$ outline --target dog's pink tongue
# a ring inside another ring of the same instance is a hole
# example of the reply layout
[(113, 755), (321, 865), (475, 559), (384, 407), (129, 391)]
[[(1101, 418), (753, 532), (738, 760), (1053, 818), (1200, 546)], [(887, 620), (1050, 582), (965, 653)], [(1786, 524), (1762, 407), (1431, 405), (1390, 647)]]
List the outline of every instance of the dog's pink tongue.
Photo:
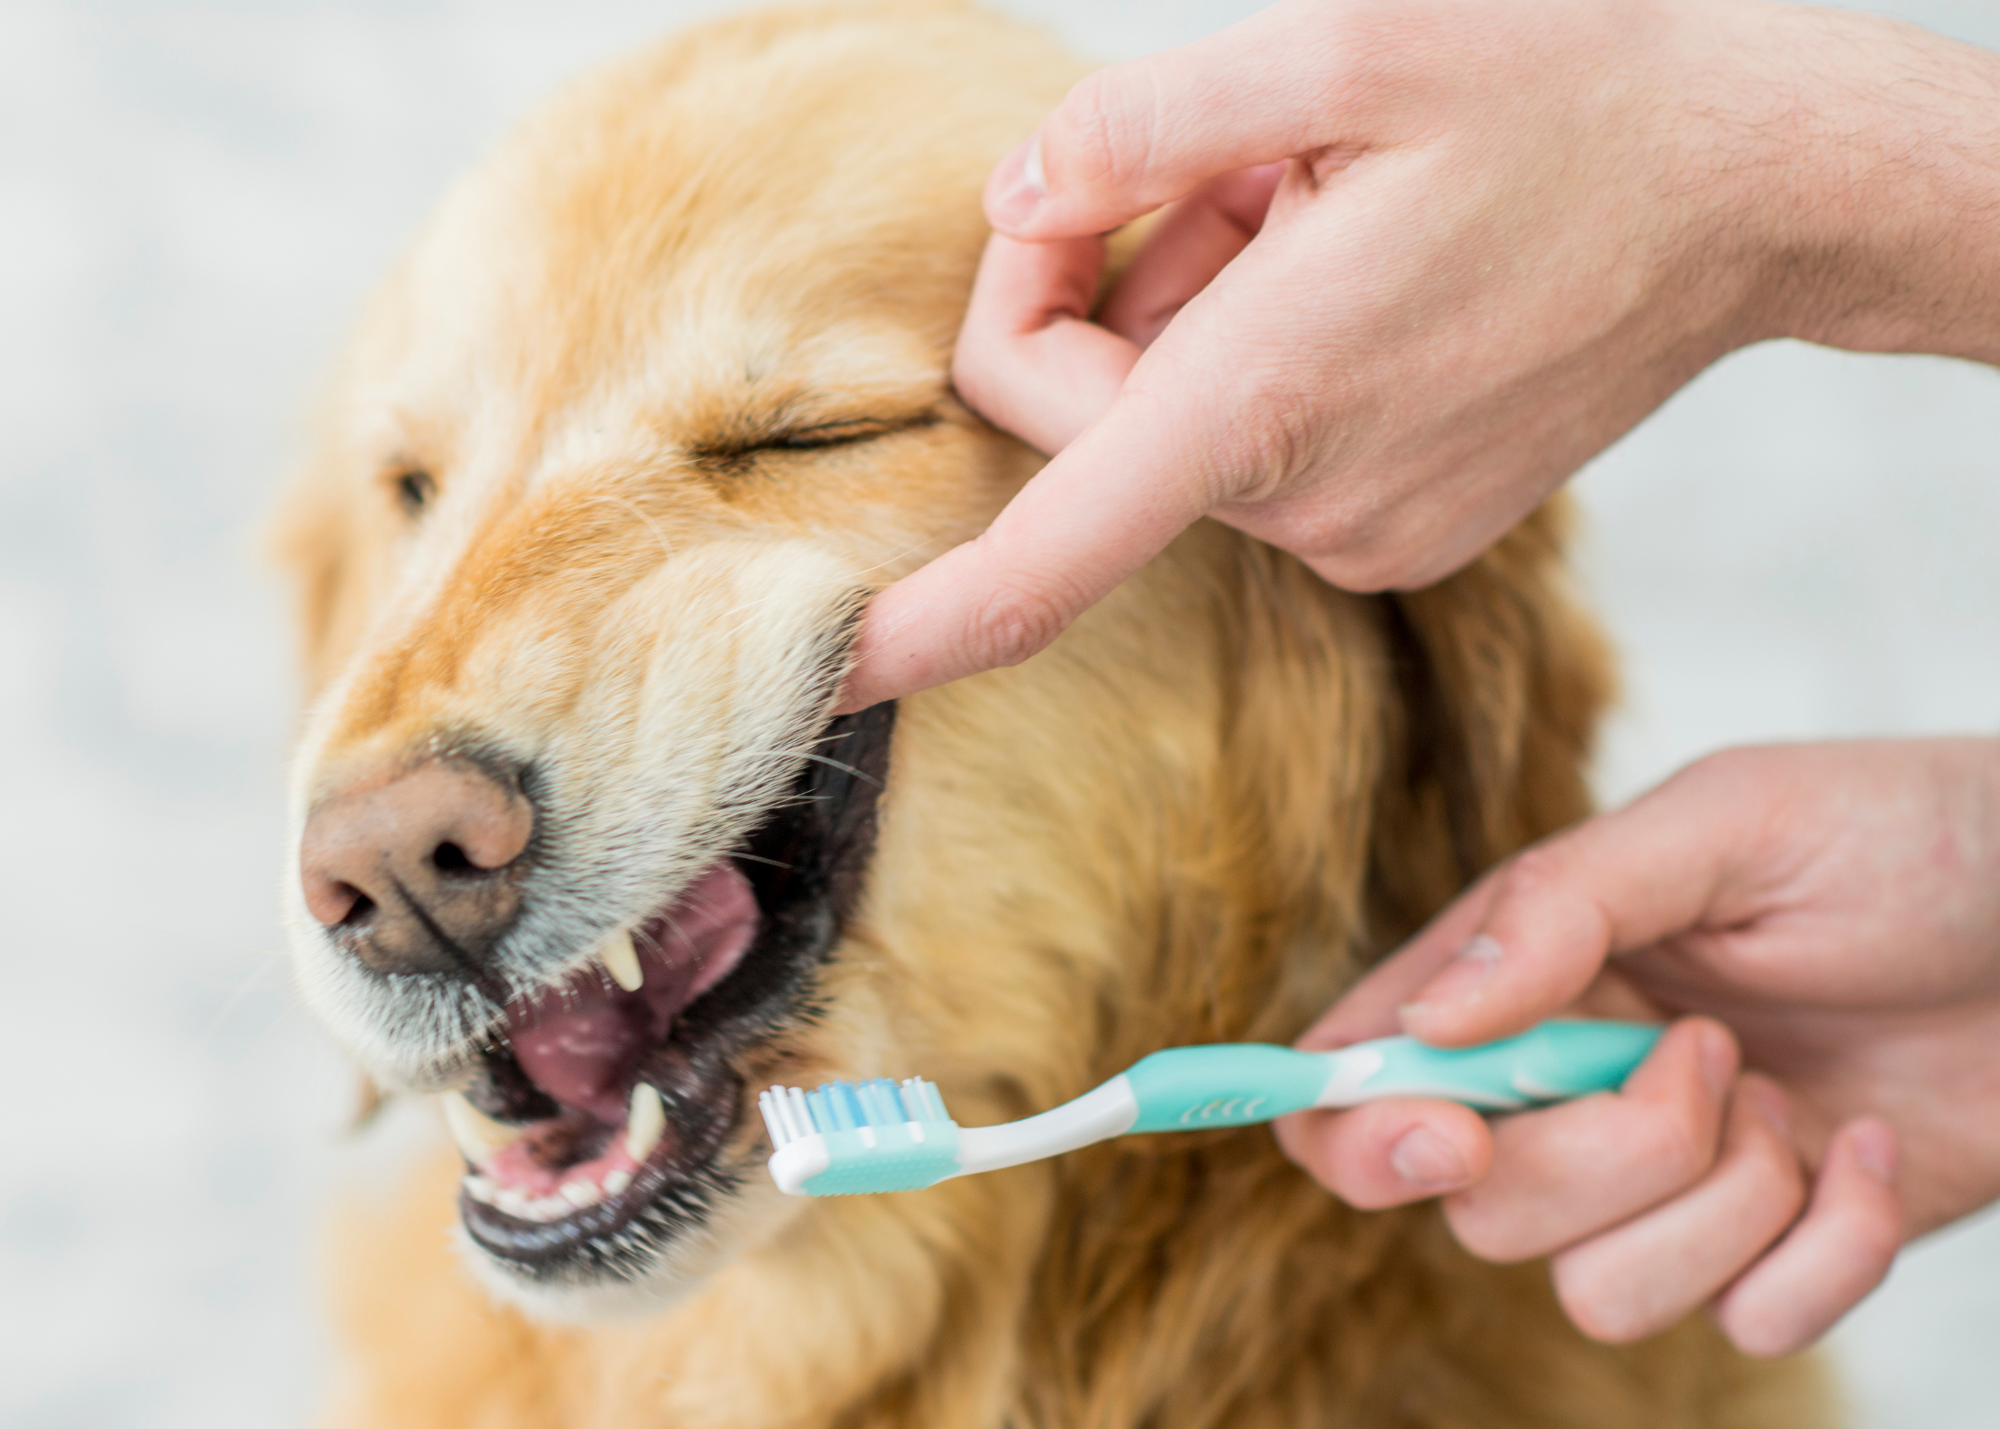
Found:
[(623, 992), (603, 977), (586, 975), (557, 992), (515, 1004), (508, 1012), (508, 1035), (518, 1063), (537, 1087), (563, 1105), (585, 1111), (608, 1125), (622, 1124), (637, 1063), (652, 1044), (664, 1039), (681, 1010), (735, 967), (755, 936), (758, 915), (749, 882), (725, 859), (706, 872), (672, 905), (641, 928), (634, 940), (644, 981), (638, 992)]

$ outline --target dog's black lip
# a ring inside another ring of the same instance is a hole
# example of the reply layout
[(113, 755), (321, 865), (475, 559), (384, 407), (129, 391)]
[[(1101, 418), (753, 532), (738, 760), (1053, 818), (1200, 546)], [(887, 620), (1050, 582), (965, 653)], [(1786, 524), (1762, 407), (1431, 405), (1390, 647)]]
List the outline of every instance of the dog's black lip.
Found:
[[(759, 934), (735, 971), (680, 1012), (668, 1040), (649, 1050), (638, 1077), (659, 1088), (667, 1107), (669, 1130), (623, 1192), (551, 1222), (522, 1220), (462, 1192), (459, 1207), (467, 1233), (482, 1249), (532, 1279), (573, 1280), (595, 1269), (602, 1279), (633, 1278), (649, 1267), (656, 1252), (703, 1219), (710, 1205), (737, 1184), (737, 1173), (717, 1161), (739, 1120), (743, 1084), (733, 1065), (741, 1056), (797, 1020), (815, 971), (831, 950), (858, 894), (874, 841), (877, 798), (886, 774), (896, 706), (889, 702), (832, 721), (792, 792), (733, 858), (758, 901)], [(471, 1097), (482, 1110), (505, 1121), (539, 1120), (557, 1106), (529, 1081), (503, 1045), (486, 1052)]]

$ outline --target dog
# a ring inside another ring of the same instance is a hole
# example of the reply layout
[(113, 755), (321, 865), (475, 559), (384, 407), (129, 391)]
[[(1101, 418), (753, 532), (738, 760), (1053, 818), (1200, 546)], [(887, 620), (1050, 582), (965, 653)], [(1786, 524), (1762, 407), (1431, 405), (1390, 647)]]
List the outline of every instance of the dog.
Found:
[(885, 0), (748, 14), (693, 30), (562, 91), (453, 192), (364, 314), (281, 520), (281, 547), (297, 581), (310, 705), (294, 769), (289, 941), (307, 999), (379, 1084), (440, 1099), (455, 1137), (387, 1203), (346, 1217), (332, 1267), (348, 1366), (327, 1423), (380, 1429), (674, 1426), (1176, 1429), (1822, 1426), (1833, 1411), (1813, 1361), (1750, 1362), (1699, 1320), (1629, 1348), (1590, 1344), (1566, 1324), (1540, 1267), (1482, 1265), (1455, 1248), (1433, 1207), (1361, 1215), (1312, 1185), (1258, 1128), (1140, 1137), (905, 1195), (799, 1201), (769, 1184), (756, 1091), (841, 1077), (925, 1075), (966, 1125), (1011, 1120), (1068, 1100), (1162, 1046), (1289, 1038), (1482, 868), (1588, 810), (1583, 766), (1611, 678), (1602, 640), (1566, 584), (1561, 503), (1544, 508), (1463, 572), (1414, 594), (1347, 595), (1244, 535), (1203, 522), (1034, 660), (888, 705), (832, 719), (859, 611), (872, 592), (982, 528), (1042, 459), (971, 415), (949, 387), (949, 352), (984, 237), (981, 179), (1081, 72), (1039, 33), (950, 2)]

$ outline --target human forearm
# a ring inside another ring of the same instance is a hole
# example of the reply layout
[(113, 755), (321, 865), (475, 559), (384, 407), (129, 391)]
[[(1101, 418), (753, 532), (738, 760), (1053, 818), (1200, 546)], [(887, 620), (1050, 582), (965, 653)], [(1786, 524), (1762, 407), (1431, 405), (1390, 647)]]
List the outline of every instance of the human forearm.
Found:
[(1762, 207), (1767, 335), (1796, 337), (1855, 350), (1934, 353), (2000, 363), (2000, 54), (1942, 38), (1911, 25), (1843, 11), (1774, 6), (1765, 17), (1771, 85), (1759, 122), (1767, 146), (1743, 175), (1743, 203)]

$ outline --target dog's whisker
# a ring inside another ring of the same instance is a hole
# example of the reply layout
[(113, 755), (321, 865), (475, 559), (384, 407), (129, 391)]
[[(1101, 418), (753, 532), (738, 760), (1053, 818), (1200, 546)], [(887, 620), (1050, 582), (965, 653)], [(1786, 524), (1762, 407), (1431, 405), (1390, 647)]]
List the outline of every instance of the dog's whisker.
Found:
[(660, 546), (664, 557), (670, 561), (675, 553), (671, 545), (649, 515), (633, 501), (616, 493), (606, 492), (597, 494), (597, 499), (607, 503), (621, 506), (628, 510), (646, 526), (653, 535)]
[(791, 759), (803, 759), (833, 768), (881, 787), (882, 781), (877, 777), (848, 763), (823, 755), (801, 750), (764, 750), (752, 752), (764, 756)]
[(900, 550), (871, 566), (861, 568), (857, 574), (866, 575), (898, 563), (911, 553), (930, 543), (930, 538), (919, 538), (912, 541)]

